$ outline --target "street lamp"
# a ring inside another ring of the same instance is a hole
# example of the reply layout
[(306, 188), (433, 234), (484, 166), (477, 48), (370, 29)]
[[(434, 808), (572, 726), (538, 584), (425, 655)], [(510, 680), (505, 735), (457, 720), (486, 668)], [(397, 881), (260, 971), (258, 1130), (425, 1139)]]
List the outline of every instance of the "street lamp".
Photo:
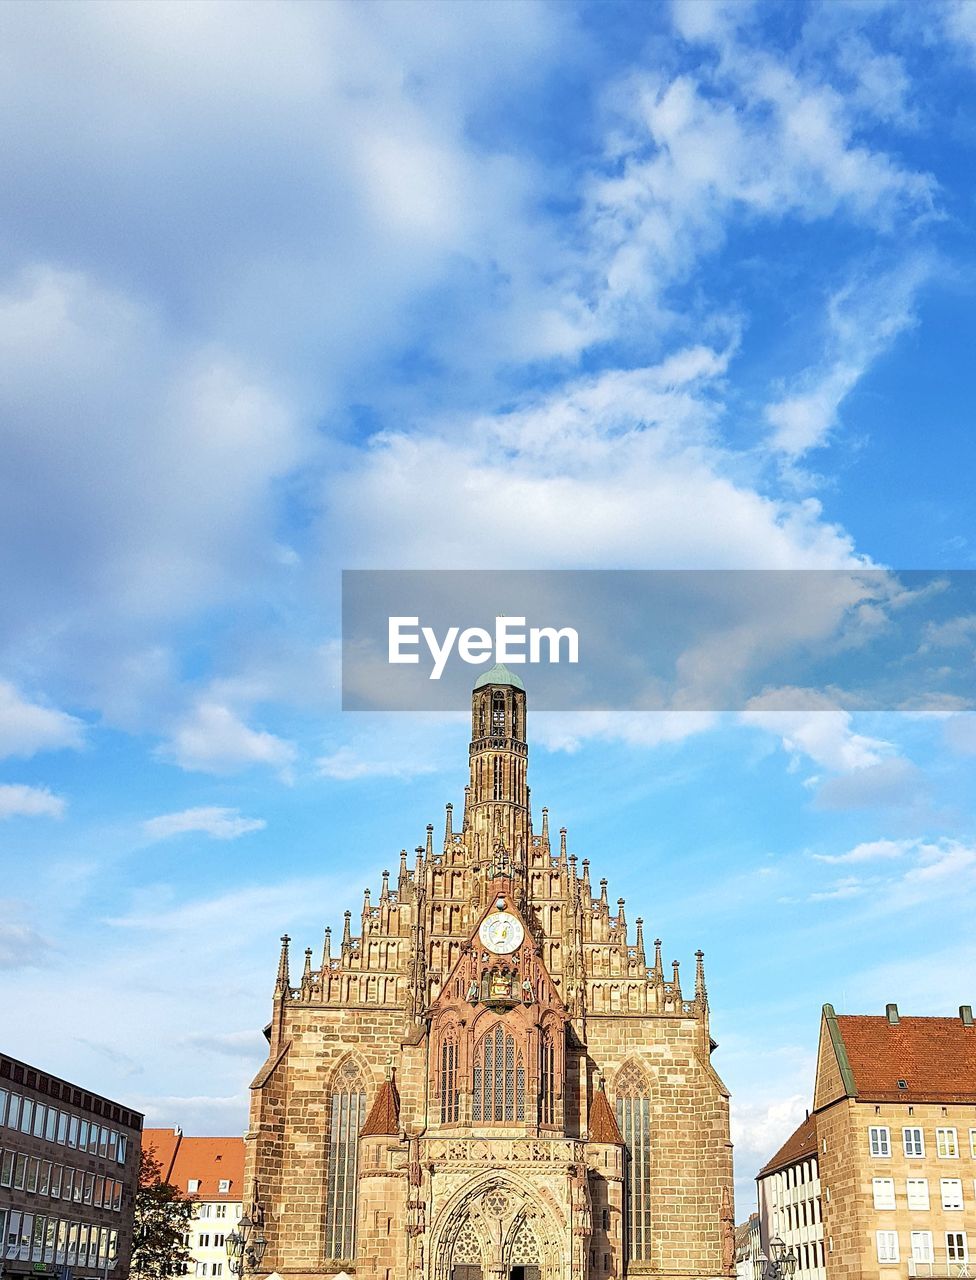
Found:
[(243, 1277), (248, 1270), (256, 1271), (260, 1265), (267, 1247), (267, 1241), (260, 1229), (255, 1230), (251, 1218), (245, 1214), (240, 1220), (237, 1230), (230, 1233), (225, 1242), (230, 1271), (236, 1276)]
[(781, 1238), (776, 1237), (769, 1241), (769, 1254), (768, 1258), (760, 1252), (759, 1260), (763, 1265), (762, 1274), (765, 1280), (789, 1280), (794, 1275), (797, 1264), (797, 1259), (791, 1247), (787, 1246)]

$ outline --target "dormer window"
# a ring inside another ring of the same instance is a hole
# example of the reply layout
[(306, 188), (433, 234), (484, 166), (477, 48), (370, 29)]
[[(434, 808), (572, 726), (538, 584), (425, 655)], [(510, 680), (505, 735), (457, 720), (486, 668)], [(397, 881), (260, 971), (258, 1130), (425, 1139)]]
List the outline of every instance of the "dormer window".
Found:
[(188, 1194), (195, 1194), (199, 1192), (201, 1183), (199, 1179), (189, 1179), (187, 1183), (187, 1190)]

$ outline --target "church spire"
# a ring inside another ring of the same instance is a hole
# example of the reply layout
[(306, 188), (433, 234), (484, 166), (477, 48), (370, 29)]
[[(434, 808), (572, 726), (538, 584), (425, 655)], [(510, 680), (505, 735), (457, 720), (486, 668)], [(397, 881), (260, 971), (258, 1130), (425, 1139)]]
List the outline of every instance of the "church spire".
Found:
[(289, 962), (289, 945), (291, 940), (289, 935), (285, 934), (281, 938), (281, 948), (276, 985), (276, 994), (287, 993), (290, 987)]

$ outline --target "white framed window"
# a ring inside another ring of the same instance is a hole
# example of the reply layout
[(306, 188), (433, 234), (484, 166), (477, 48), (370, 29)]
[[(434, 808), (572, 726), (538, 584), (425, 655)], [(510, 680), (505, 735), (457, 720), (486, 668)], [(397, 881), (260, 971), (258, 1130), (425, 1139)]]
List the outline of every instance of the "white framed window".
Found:
[(880, 1230), (876, 1232), (877, 1248), (878, 1263), (896, 1263), (900, 1262), (898, 1235), (897, 1231), (885, 1230)]
[(916, 1262), (930, 1263), (934, 1262), (933, 1237), (931, 1231), (911, 1231), (911, 1240), (912, 1260)]
[(228, 1179), (220, 1179), (218, 1186), (218, 1192), (221, 1194), (226, 1194), (230, 1191), (231, 1181)]
[(201, 1184), (199, 1179), (189, 1179), (187, 1183), (187, 1194), (193, 1194), (198, 1193)]
[(215, 1218), (223, 1218), (227, 1216), (227, 1204), (222, 1203), (215, 1205)]
[(208, 1219), (211, 1215), (211, 1205), (208, 1203), (202, 1203), (197, 1206), (198, 1210), (197, 1215), (199, 1219)]
[(904, 1154), (908, 1157), (915, 1158), (921, 1158), (925, 1156), (924, 1139), (924, 1130), (920, 1127), (905, 1127), (903, 1131)]
[(968, 1251), (968, 1240), (965, 1232), (953, 1231), (946, 1233), (946, 1256), (948, 1262), (968, 1262), (969, 1258)]
[(963, 1202), (962, 1183), (961, 1179), (944, 1179), (940, 1180), (942, 1203), (943, 1210), (963, 1210)]
[(909, 1178), (906, 1183), (907, 1200), (909, 1209), (922, 1210), (928, 1210), (930, 1206), (928, 1183), (927, 1178)]
[(937, 1148), (939, 1158), (958, 1158), (959, 1153), (958, 1148), (957, 1131), (954, 1127), (936, 1128)]
[(203, 1248), (208, 1248), (210, 1244), (210, 1237), (209, 1233), (199, 1234), (198, 1241), (198, 1247)]
[(971, 1128), (969, 1131), (970, 1150), (972, 1158), (976, 1159), (976, 1128)]
[(875, 1210), (894, 1210), (896, 1206), (895, 1193), (895, 1184), (893, 1178), (874, 1178), (872, 1181), (874, 1206)]
[(869, 1138), (870, 1154), (874, 1157), (890, 1157), (890, 1129), (885, 1126), (870, 1126), (869, 1131)]

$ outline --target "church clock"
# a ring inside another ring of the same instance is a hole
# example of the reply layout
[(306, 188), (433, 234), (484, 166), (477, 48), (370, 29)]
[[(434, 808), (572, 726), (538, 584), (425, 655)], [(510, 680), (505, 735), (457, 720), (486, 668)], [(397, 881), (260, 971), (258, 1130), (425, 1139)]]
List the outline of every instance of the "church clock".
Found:
[(485, 918), (479, 930), (479, 936), (484, 946), (490, 951), (497, 954), (510, 954), (518, 948), (524, 939), (524, 929), (520, 921), (511, 913), (503, 911)]

